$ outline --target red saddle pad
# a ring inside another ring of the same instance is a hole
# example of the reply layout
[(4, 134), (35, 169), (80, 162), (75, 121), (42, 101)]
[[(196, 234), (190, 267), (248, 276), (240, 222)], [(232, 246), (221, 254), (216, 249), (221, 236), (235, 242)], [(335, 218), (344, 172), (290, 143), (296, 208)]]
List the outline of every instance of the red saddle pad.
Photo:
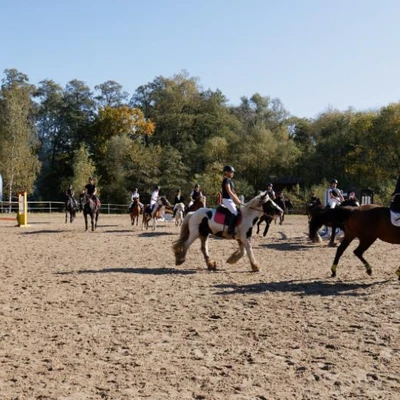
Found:
[[(214, 219), (215, 222), (223, 225), (225, 224), (225, 220), (226, 216), (225, 213), (221, 212), (217, 210), (215, 214)], [(242, 217), (240, 214), (236, 221), (235, 226), (237, 226), (241, 223), (242, 219)]]

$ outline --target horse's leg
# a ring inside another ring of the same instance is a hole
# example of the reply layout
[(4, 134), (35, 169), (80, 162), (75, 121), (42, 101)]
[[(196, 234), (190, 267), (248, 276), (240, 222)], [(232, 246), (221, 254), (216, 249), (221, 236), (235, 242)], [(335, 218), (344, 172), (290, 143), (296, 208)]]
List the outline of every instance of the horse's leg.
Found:
[(265, 221), (266, 223), (266, 225), (263, 235), (264, 238), (266, 236), (270, 227), (271, 220), (270, 219), (266, 219)]
[(66, 208), (65, 215), (65, 223), (67, 223), (68, 217), (68, 212)]
[(376, 238), (374, 237), (366, 237), (368, 238), (364, 238), (360, 239), (360, 242), (358, 246), (354, 251), (354, 253), (363, 263), (366, 269), (367, 274), (370, 275), (372, 274), (372, 268), (362, 255), (376, 240)]
[(99, 215), (99, 211), (97, 211), (95, 215), (95, 230), (97, 227), (98, 219)]
[(329, 243), (328, 244), (329, 247), (336, 247), (335, 241), (336, 231), (336, 229), (339, 227), (333, 226), (332, 225), (332, 230)]
[(245, 238), (241, 238), (241, 241), (244, 247), (247, 252), (251, 265), (251, 268), (253, 272), (257, 272), (261, 269), (260, 268), (254, 257), (253, 250), (250, 242), (249, 239)]
[(87, 215), (84, 211), (85, 228), (85, 231), (89, 230), (88, 229), (88, 224)]
[(265, 220), (264, 217), (265, 216), (261, 216), (257, 224), (257, 232), (255, 233), (259, 234), (260, 226), (261, 223)]
[(217, 270), (216, 269), (216, 261), (210, 259), (208, 247), (208, 236), (204, 236), (200, 235), (201, 245), (201, 250), (205, 259), (205, 261), (207, 265), (208, 270), (213, 271)]
[(331, 277), (336, 277), (337, 265), (338, 267), (339, 260), (344, 252), (352, 241), (353, 241), (354, 237), (355, 236), (346, 236), (346, 233), (345, 236), (337, 250), (335, 256), (333, 264), (331, 268), (331, 273), (332, 271)]
[(239, 249), (237, 250), (233, 253), (231, 255), (227, 260), (227, 263), (232, 264), (236, 263), (236, 262), (244, 256), (246, 252), (245, 248), (243, 244), (240, 240), (239, 241), (238, 239)]

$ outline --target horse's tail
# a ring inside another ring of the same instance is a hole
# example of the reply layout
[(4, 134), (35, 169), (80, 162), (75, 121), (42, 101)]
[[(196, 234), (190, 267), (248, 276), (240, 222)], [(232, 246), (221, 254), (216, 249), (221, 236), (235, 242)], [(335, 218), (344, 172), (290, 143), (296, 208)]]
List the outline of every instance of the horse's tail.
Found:
[(189, 222), (193, 214), (187, 214), (182, 223), (179, 237), (175, 242), (174, 240), (173, 245), (172, 247), (176, 258), (177, 264), (180, 259), (183, 263), (185, 256), (185, 243), (188, 239), (190, 234), (189, 227)]
[(317, 235), (318, 230), (324, 225), (328, 226), (343, 227), (345, 223), (350, 216), (354, 211), (354, 209), (341, 207), (337, 207), (333, 209), (322, 209), (320, 212), (313, 214), (309, 224), (309, 238), (314, 241)]

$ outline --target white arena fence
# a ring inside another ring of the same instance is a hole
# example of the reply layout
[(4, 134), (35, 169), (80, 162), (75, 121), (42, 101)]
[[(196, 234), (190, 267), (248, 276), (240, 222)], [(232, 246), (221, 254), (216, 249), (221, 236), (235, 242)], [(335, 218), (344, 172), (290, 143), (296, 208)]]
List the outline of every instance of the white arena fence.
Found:
[[(65, 202), (49, 201), (27, 201), (28, 209), (28, 213), (33, 213), (35, 212), (42, 213), (65, 212)], [(120, 205), (120, 204), (102, 203), (100, 212), (104, 214), (121, 214), (128, 213), (129, 204)], [(18, 213), (18, 201), (6, 202), (2, 201), (4, 202), (0, 202), (0, 214)]]
[[(28, 209), (28, 213), (36, 213), (34, 212), (42, 213), (65, 212), (65, 203), (56, 201), (27, 201)], [(101, 203), (101, 208), (100, 213), (105, 214), (123, 214), (128, 213), (129, 204), (123, 204)], [(7, 202), (5, 201), (1, 202), (0, 200), (0, 214), (18, 213), (18, 201)], [(294, 208), (291, 212), (291, 214), (305, 214), (305, 204), (293, 204)], [(209, 205), (212, 207), (214, 205)]]

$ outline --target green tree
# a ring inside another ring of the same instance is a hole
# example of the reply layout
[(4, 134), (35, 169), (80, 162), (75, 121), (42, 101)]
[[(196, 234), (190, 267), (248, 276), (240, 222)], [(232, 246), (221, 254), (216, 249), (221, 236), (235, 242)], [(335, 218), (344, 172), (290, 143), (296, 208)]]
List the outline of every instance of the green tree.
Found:
[(34, 187), (34, 183), (40, 168), (40, 163), (37, 156), (37, 143), (32, 119), (33, 105), (31, 97), (34, 87), (28, 83), (26, 75), (19, 73), (15, 70), (5, 70), (6, 77), (1, 81), (3, 82), (0, 93), (0, 171), (3, 175), (5, 187), (5, 192), (9, 197), (9, 201), (19, 191), (26, 191), (31, 194)]

